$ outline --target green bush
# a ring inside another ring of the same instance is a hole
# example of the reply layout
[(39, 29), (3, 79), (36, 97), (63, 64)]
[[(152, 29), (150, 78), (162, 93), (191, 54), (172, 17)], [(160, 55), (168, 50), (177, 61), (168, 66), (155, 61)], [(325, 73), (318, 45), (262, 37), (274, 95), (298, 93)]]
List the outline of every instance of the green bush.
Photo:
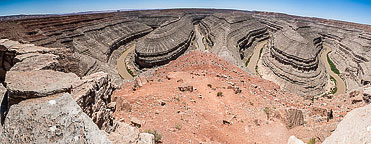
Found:
[(315, 144), (316, 142), (315, 143), (315, 138), (311, 138), (307, 143), (308, 144)]
[(133, 77), (135, 77), (134, 73), (129, 69), (127, 67), (127, 72)]
[(329, 64), (331, 69), (335, 74), (339, 75), (340, 73), (338, 69), (337, 69), (335, 65), (331, 60), (329, 57), (329, 54), (331, 51), (328, 53), (327, 54), (327, 60)]
[(252, 55), (251, 55), (246, 62), (245, 65), (247, 67), (249, 63), (251, 58), (252, 58)]
[(217, 96), (222, 97), (223, 95), (223, 93), (222, 92), (218, 92), (217, 95)]
[(143, 132), (148, 133), (154, 135), (154, 139), (155, 143), (161, 143), (162, 136), (163, 135), (159, 133), (155, 130), (147, 130)]

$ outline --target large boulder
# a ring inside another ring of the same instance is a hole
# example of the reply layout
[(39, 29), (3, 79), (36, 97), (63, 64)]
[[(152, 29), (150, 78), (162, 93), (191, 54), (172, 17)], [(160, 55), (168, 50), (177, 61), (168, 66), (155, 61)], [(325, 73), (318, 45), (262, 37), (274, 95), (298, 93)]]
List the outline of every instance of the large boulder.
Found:
[(70, 73), (66, 73), (49, 70), (41, 70), (39, 71), (26, 71), (22, 72), (16, 71), (10, 71), (7, 73), (5, 83), (8, 89), (9, 105), (15, 104), (23, 100), (31, 98), (42, 97), (58, 93), (66, 92), (70, 91), (73, 83), (81, 80), (76, 74)]
[(323, 143), (324, 144), (351, 144), (349, 143), (356, 144), (367, 144), (371, 143), (371, 104), (369, 104), (365, 106), (360, 108), (355, 109), (348, 113), (344, 118), (338, 125), (336, 129), (332, 134), (331, 136), (326, 139)]
[(82, 110), (72, 98), (70, 94), (66, 93), (45, 97), (25, 100), (12, 106), (9, 111), (5, 120), (3, 133), (1, 135), (1, 142), (6, 143), (111, 143), (106, 137), (104, 133), (100, 130)]

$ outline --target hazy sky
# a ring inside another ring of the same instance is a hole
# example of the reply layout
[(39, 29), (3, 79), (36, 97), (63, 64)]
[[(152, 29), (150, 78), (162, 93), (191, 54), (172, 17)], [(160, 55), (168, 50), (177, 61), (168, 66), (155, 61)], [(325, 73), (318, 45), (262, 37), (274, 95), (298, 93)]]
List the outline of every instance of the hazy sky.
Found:
[(25, 14), (56, 14), (77, 12), (126, 9), (153, 9), (176, 8), (222, 8), (246, 10), (255, 10), (262, 11), (279, 12), (296, 15), (325, 18), (348, 21), (371, 25), (371, 0), (0, 0), (0, 15), (2, 16), (6, 15)]

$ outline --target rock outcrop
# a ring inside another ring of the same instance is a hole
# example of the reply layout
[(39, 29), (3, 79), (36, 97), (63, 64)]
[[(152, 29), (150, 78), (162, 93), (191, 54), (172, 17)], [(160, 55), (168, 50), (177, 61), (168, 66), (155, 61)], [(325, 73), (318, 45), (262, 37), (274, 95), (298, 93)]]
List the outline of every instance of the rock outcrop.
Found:
[(240, 12), (242, 13), (217, 13), (207, 17), (203, 19), (200, 23), (201, 33), (205, 36), (205, 40), (207, 44), (207, 48), (211, 52), (218, 55), (232, 63), (239, 66), (244, 66), (245, 62), (241, 61), (251, 56), (254, 46), (259, 42), (268, 38), (269, 38), (268, 27), (267, 27), (249, 14)]
[(348, 113), (344, 118), (338, 125), (336, 129), (331, 136), (330, 136), (322, 143), (325, 144), (330, 144), (349, 143), (360, 144), (371, 143), (371, 135), (370, 137), (371, 129), (371, 104), (367, 104), (369, 105), (359, 108), (355, 109)]
[(261, 70), (261, 73), (265, 79), (270, 79), (279, 84), (284, 88), (294, 93), (304, 96), (316, 96), (324, 93), (327, 83), (327, 79), (328, 79), (325, 68), (322, 63), (319, 62), (319, 56), (322, 49), (322, 41), (320, 36), (310, 31), (303, 31), (297, 32), (289, 28), (275, 33), (268, 44), (268, 48), (264, 53), (262, 57), (262, 64), (268, 69)]
[(72, 98), (70, 94), (65, 93), (43, 98), (28, 99), (12, 106), (8, 113), (3, 126), (3, 131), (0, 138), (3, 143), (111, 143), (99, 129), (82, 110)]
[(140, 40), (136, 46), (135, 53), (135, 61), (137, 65), (141, 68), (148, 68), (156, 66), (163, 65), (175, 59), (185, 52), (188, 48), (190, 44), (193, 39), (194, 35), (193, 27), (191, 19), (187, 16), (183, 16), (175, 20), (166, 22), (146, 36), (141, 40)]
[(9, 106), (17, 103), (23, 100), (32, 98), (43, 97), (59, 93), (71, 91), (73, 82), (79, 82), (80, 78), (78, 76), (72, 73), (66, 73), (49, 70), (42, 70), (38, 71), (28, 71), (24, 72), (20, 71), (11, 71), (7, 73), (5, 83), (7, 87), (8, 91), (8, 96)]

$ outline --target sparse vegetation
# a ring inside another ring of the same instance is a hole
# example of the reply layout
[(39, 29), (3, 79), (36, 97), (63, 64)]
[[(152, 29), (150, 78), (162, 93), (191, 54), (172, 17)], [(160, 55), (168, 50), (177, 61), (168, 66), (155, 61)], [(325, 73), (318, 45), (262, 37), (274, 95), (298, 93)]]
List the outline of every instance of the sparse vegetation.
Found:
[(315, 138), (311, 138), (307, 143), (308, 144), (315, 144), (316, 142), (315, 143)]
[(331, 60), (329, 57), (329, 53), (331, 53), (331, 50), (328, 54), (327, 52), (327, 60), (329, 64), (331, 69), (335, 74), (339, 75), (340, 73), (338, 69), (337, 69), (335, 65)]
[(263, 51), (263, 48), (261, 48), (259, 54), (259, 60)]
[(251, 102), (249, 102), (251, 106), (255, 105)]
[(128, 68), (127, 67), (127, 72), (133, 77), (137, 76)]
[[(261, 48), (259, 53), (258, 62), (261, 57), (263, 50), (263, 48)], [(255, 68), (256, 74), (258, 74), (260, 77), (260, 74), (258, 72), (258, 66), (257, 64)]]
[(251, 58), (252, 58), (252, 55), (251, 55), (246, 62), (245, 65), (247, 67), (249, 63)]
[(336, 79), (331, 76), (330, 75), (330, 80), (334, 82), (335, 83), (335, 87), (333, 88), (331, 88), (331, 90), (329, 94), (335, 94), (337, 92), (337, 88), (336, 83), (337, 85)]
[(270, 108), (269, 107), (266, 107), (262, 110), (267, 114), (265, 115), (269, 115)]
[(207, 84), (208, 87), (211, 88), (212, 88), (212, 85), (211, 84)]
[(161, 143), (162, 136), (163, 135), (159, 133), (155, 130), (147, 130), (143, 132), (148, 133), (154, 135), (154, 140), (156, 144)]
[(177, 130), (181, 130), (182, 126), (180, 124), (176, 124), (175, 127)]
[(221, 92), (217, 92), (217, 96), (220, 97), (224, 96), (223, 95), (223, 93)]

